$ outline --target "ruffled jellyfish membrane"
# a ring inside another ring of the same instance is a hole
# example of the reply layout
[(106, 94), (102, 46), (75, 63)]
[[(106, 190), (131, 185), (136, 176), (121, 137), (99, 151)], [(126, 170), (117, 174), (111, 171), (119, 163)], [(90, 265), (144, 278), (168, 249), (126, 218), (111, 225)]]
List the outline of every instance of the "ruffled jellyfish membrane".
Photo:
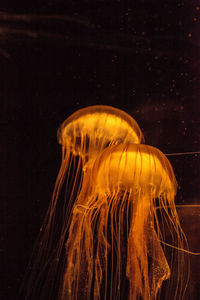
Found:
[[(62, 288), (61, 300), (92, 299), (128, 299), (132, 300), (139, 299), (157, 299), (162, 282), (170, 277), (170, 270), (175, 262), (178, 272), (175, 287), (167, 299), (181, 299), (185, 288), (182, 284), (182, 278), (185, 268), (183, 253), (178, 251), (178, 259), (173, 258), (172, 266), (168, 263), (161, 245), (164, 237), (160, 224), (165, 223), (172, 235), (172, 239), (177, 247), (182, 249), (185, 239), (179, 221), (174, 200), (177, 188), (177, 184), (171, 164), (163, 153), (156, 148), (142, 144), (123, 144), (112, 146), (104, 150), (97, 158), (88, 179), (88, 185), (79, 195), (73, 210), (73, 215), (66, 245), (67, 260)], [(158, 214), (158, 207), (162, 208), (159, 217)]]
[(97, 155), (110, 145), (122, 143), (139, 143), (143, 142), (143, 135), (137, 123), (130, 115), (119, 109), (108, 106), (91, 106), (79, 110), (66, 119), (58, 130), (58, 140), (62, 147), (62, 160), (60, 169), (55, 186), (51, 202), (41, 229), (40, 246), (36, 248), (32, 261), (30, 280), (29, 282), (27, 299), (33, 299), (37, 290), (37, 299), (56, 299), (56, 296), (50, 292), (54, 290), (59, 290), (66, 258), (64, 247), (68, 233), (69, 225), (71, 221), (71, 210), (81, 189), (87, 192), (89, 174), (94, 161)]

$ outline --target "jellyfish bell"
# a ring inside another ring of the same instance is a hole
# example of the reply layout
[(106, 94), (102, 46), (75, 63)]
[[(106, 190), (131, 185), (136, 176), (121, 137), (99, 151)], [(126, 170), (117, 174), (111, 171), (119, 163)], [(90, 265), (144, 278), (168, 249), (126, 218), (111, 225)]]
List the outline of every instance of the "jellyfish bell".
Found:
[(98, 106), (91, 106), (78, 110), (63, 122), (58, 131), (58, 140), (62, 145), (66, 145), (72, 151), (74, 155), (78, 155), (83, 158), (86, 162), (94, 157), (110, 144), (129, 143), (136, 143), (136, 144), (144, 142), (144, 138), (140, 129), (137, 123), (130, 115), (119, 109), (109, 106), (100, 105)]
[[(156, 206), (157, 202), (164, 211), (161, 220), (167, 219), (166, 223), (178, 245), (183, 248), (184, 236), (181, 229), (174, 201), (177, 185), (174, 173), (170, 163), (163, 153), (154, 147), (141, 144), (122, 144), (111, 146), (105, 149), (96, 159), (89, 177), (87, 191), (82, 190), (73, 209), (73, 215), (66, 245), (67, 261), (63, 283), (61, 299), (80, 299), (96, 299), (123, 299), (123, 290), (129, 290), (127, 297), (132, 300), (139, 299), (151, 300), (156, 298), (164, 280), (170, 278), (170, 266), (166, 258), (161, 243), (163, 236), (161, 232)], [(181, 299), (183, 288), (180, 277), (178, 277), (175, 294), (179, 293)], [(177, 265), (182, 277), (184, 271), (182, 256), (180, 256)], [(128, 279), (128, 285), (124, 278)]]
[[(55, 188), (53, 198), (57, 199), (57, 197), (63, 184), (66, 174), (74, 175), (71, 179), (67, 178), (67, 186), (69, 186), (70, 194), (67, 205), (66, 216), (68, 216), (75, 200), (74, 194), (79, 194), (81, 190), (86, 191), (88, 184), (89, 174), (97, 155), (110, 145), (124, 143), (134, 143), (136, 144), (144, 142), (144, 137), (136, 121), (127, 113), (119, 109), (110, 106), (99, 105), (95, 106), (91, 106), (78, 110), (64, 121), (59, 128), (57, 134), (59, 143), (62, 144), (62, 162)], [(80, 181), (80, 173), (82, 177)]]
[[(60, 193), (60, 189), (67, 173), (75, 174), (70, 181), (67, 178), (69, 189), (71, 194), (68, 198), (67, 211), (66, 215), (69, 215), (73, 204), (75, 191), (76, 191), (77, 196), (82, 188), (83, 192), (88, 185), (87, 181), (89, 177), (88, 173), (90, 172), (97, 155), (103, 150), (109, 146), (114, 144), (127, 143), (134, 143), (136, 144), (144, 142), (144, 137), (136, 121), (127, 113), (119, 109), (110, 106), (98, 105), (96, 106), (91, 106), (78, 110), (64, 121), (59, 128), (57, 134), (59, 143), (62, 144), (62, 162), (54, 193), (56, 195)], [(83, 177), (80, 179), (79, 174)], [(75, 159), (77, 163), (73, 163)]]
[(77, 111), (64, 121), (58, 130), (57, 134), (59, 143), (62, 144), (64, 155), (67, 151), (80, 158), (82, 162), (83, 170), (84, 171), (91, 167), (97, 155), (104, 149), (110, 145), (124, 143), (134, 143), (136, 144), (144, 142), (144, 137), (136, 121), (127, 113), (119, 109), (110, 106), (98, 105), (84, 108)]
[(126, 189), (133, 192), (139, 189), (144, 193), (154, 193), (154, 199), (165, 193), (175, 195), (176, 193), (177, 185), (173, 170), (167, 158), (163, 155), (161, 151), (151, 146), (130, 144), (126, 145), (121, 144), (116, 147), (111, 147), (102, 153), (97, 159), (94, 166), (92, 176), (96, 179), (95, 187), (99, 193), (106, 190), (108, 193), (114, 189), (118, 188), (118, 184), (126, 185)]
[[(91, 193), (99, 196), (104, 195), (108, 196), (114, 193), (124, 191), (122, 192), (128, 191), (129, 193), (144, 195), (149, 195), (152, 199), (156, 199), (163, 195), (168, 195), (168, 199), (174, 199), (177, 188), (177, 184), (172, 167), (165, 155), (159, 150), (153, 147), (142, 144), (118, 144), (120, 145), (107, 147), (97, 158), (92, 169), (90, 180), (93, 184)], [(77, 202), (77, 204), (88, 199), (82, 199), (81, 194)], [(146, 201), (145, 205), (150, 205), (149, 201)], [(87, 186), (87, 191), (90, 191)]]

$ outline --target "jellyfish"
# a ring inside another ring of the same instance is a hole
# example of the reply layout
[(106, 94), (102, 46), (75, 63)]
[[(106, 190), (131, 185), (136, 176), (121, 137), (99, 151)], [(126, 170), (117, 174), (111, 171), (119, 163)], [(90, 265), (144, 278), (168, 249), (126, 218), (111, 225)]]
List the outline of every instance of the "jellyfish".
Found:
[[(144, 142), (144, 137), (137, 123), (130, 115), (119, 109), (113, 107), (101, 105), (102, 106), (91, 106), (79, 110), (65, 120), (58, 130), (58, 140), (61, 145), (62, 143), (62, 162), (60, 176), (58, 177), (59, 187), (56, 183), (55, 194), (60, 192), (60, 187), (67, 172), (66, 171), (73, 165), (72, 170), (77, 174), (71, 184), (73, 185), (71, 196), (73, 194), (77, 181), (77, 175), (83, 170), (83, 177), (87, 178), (86, 174), (90, 172), (91, 168), (96, 157), (101, 151), (110, 145), (130, 142), (136, 144)], [(68, 201), (68, 211), (72, 206), (72, 200), (71, 197)], [(82, 178), (82, 184), (87, 186), (87, 181)], [(78, 159), (77, 162), (74, 166), (71, 160)], [(82, 187), (81, 183), (78, 188), (78, 193)]]
[[(172, 254), (172, 260), (168, 262), (164, 252), (164, 233), (161, 229), (163, 223), (171, 233), (174, 245), (181, 249), (185, 246), (185, 237), (181, 228), (175, 205), (175, 199), (177, 184), (172, 166), (166, 157), (160, 150), (148, 145), (127, 143), (109, 146), (98, 155), (88, 176), (87, 185), (81, 191), (74, 206), (68, 238), (65, 245), (67, 258), (62, 285), (61, 300), (92, 299), (96, 300), (103, 299), (125, 299), (136, 300), (140, 299), (149, 300), (158, 299), (161, 286), (165, 280), (169, 279), (174, 264), (176, 264), (177, 272), (175, 280), (175, 285), (166, 299), (183, 299), (185, 285), (182, 280), (186, 267), (184, 261), (183, 252), (178, 253), (176, 258)], [(160, 209), (160, 217), (158, 213), (158, 206)]]
[(68, 237), (68, 230), (71, 225), (72, 215), (72, 209), (81, 192), (83, 198), (90, 183), (90, 174), (94, 162), (98, 154), (102, 152), (107, 147), (111, 145), (123, 143), (133, 143), (137, 144), (144, 141), (142, 133), (137, 123), (130, 115), (119, 109), (108, 106), (91, 106), (79, 110), (65, 120), (58, 130), (58, 140), (62, 147), (62, 160), (52, 197), (45, 219), (41, 228), (41, 232), (31, 259), (30, 268), (30, 274), (26, 275), (29, 278), (26, 299), (58, 299), (57, 292), (53, 293), (52, 291), (56, 291), (60, 292), (66, 258), (65, 244)]

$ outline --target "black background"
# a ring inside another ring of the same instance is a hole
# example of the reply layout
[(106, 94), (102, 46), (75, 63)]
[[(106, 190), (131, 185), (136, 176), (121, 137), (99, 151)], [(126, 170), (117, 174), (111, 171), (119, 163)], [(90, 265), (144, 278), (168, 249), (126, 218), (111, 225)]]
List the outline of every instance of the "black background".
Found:
[[(1, 250), (3, 266), (1, 269), (2, 299), (16, 299), (33, 246), (50, 200), (61, 158), (61, 149), (57, 142), (56, 133), (58, 126), (72, 113), (82, 107), (99, 104), (111, 105), (123, 109), (136, 119), (143, 131), (146, 143), (159, 148), (165, 153), (180, 153), (200, 150), (200, 89), (200, 52), (199, 23), (200, 7), (197, 1), (161, 1), (155, 0), (117, 1), (81, 1), (44, 1), (7, 1), (0, 5), (0, 74), (1, 124), (2, 143), (0, 151), (1, 161)], [(179, 186), (176, 203), (180, 205), (189, 205), (184, 209), (179, 209), (180, 218), (188, 239), (191, 251), (200, 252), (199, 228), (200, 222), (200, 211), (198, 207), (187, 207), (199, 204), (199, 175), (200, 165), (199, 154), (169, 156), (174, 169)], [(191, 256), (191, 278), (186, 299), (199, 299), (200, 261), (199, 256)]]

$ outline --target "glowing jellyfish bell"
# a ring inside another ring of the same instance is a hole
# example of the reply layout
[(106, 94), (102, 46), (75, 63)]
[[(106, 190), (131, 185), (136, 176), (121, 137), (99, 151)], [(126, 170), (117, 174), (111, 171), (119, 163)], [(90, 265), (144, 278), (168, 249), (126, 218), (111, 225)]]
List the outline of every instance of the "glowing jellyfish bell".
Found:
[[(183, 248), (184, 236), (181, 229), (174, 201), (177, 185), (173, 170), (168, 160), (162, 152), (153, 147), (141, 144), (122, 144), (108, 147), (97, 158), (93, 166), (88, 182), (87, 190), (82, 190), (75, 204), (66, 248), (68, 258), (62, 288), (62, 299), (121, 299), (125, 299), (124, 292), (129, 291), (127, 297), (132, 300), (139, 299), (156, 299), (159, 290), (163, 281), (170, 277), (170, 267), (165, 257), (161, 244), (163, 238), (160, 228), (160, 219), (157, 213), (157, 206), (161, 207), (161, 221), (165, 220), (168, 227), (177, 246)], [(174, 298), (170, 294), (170, 299), (180, 299), (184, 288), (181, 284), (181, 280), (179, 276), (183, 276), (183, 257), (179, 255), (177, 265), (180, 274), (176, 279), (176, 289), (174, 293)]]
[[(36, 247), (32, 260), (31, 274), (28, 286), (28, 292), (27, 299), (34, 298), (35, 290), (39, 290), (39, 294), (37, 294), (37, 298), (41, 297), (51, 299), (51, 297), (55, 299), (56, 296), (50, 295), (52, 290), (60, 290), (60, 284), (63, 274), (62, 270), (66, 259), (65, 251), (63, 250), (71, 220), (71, 210), (81, 190), (86, 191), (87, 189), (90, 171), (97, 155), (108, 146), (121, 143), (141, 143), (144, 139), (141, 131), (137, 123), (130, 115), (119, 109), (108, 106), (91, 106), (79, 110), (65, 120), (58, 130), (58, 138), (59, 142), (62, 146), (62, 160), (60, 169), (57, 178), (51, 202), (48, 209), (41, 231), (39, 242), (39, 249)], [(54, 284), (52, 284), (52, 278), (54, 278)]]
[(119, 109), (113, 107), (100, 105), (101, 106), (91, 106), (79, 110), (65, 120), (58, 130), (58, 141), (62, 144), (64, 149), (63, 154), (65, 155), (67, 151), (79, 156), (82, 160), (83, 165), (95, 158), (103, 149), (112, 144), (125, 143), (130, 142), (138, 144), (143, 142), (144, 140), (142, 133), (137, 123), (130, 115)]
[[(82, 185), (77, 186), (78, 177), (77, 174), (83, 172), (82, 176), (86, 179), (82, 178), (83, 186), (87, 186), (87, 179), (89, 177), (84, 175), (89, 172), (97, 155), (100, 153), (107, 147), (114, 144), (127, 143), (134, 143), (136, 144), (144, 142), (144, 137), (137, 123), (130, 115), (119, 109), (109, 106), (99, 105), (101, 106), (92, 106), (81, 109), (77, 111), (64, 121), (58, 130), (58, 140), (61, 145), (62, 143), (62, 162), (60, 174), (55, 190), (60, 192), (60, 186), (66, 175), (69, 168), (71, 168), (70, 172), (74, 171), (76, 175), (71, 183), (74, 186), (70, 189), (74, 192), (75, 188), (79, 192)], [(72, 199), (68, 198), (68, 208), (70, 211)], [(76, 164), (71, 162), (76, 159)], [(73, 192), (71, 196), (73, 197)]]

